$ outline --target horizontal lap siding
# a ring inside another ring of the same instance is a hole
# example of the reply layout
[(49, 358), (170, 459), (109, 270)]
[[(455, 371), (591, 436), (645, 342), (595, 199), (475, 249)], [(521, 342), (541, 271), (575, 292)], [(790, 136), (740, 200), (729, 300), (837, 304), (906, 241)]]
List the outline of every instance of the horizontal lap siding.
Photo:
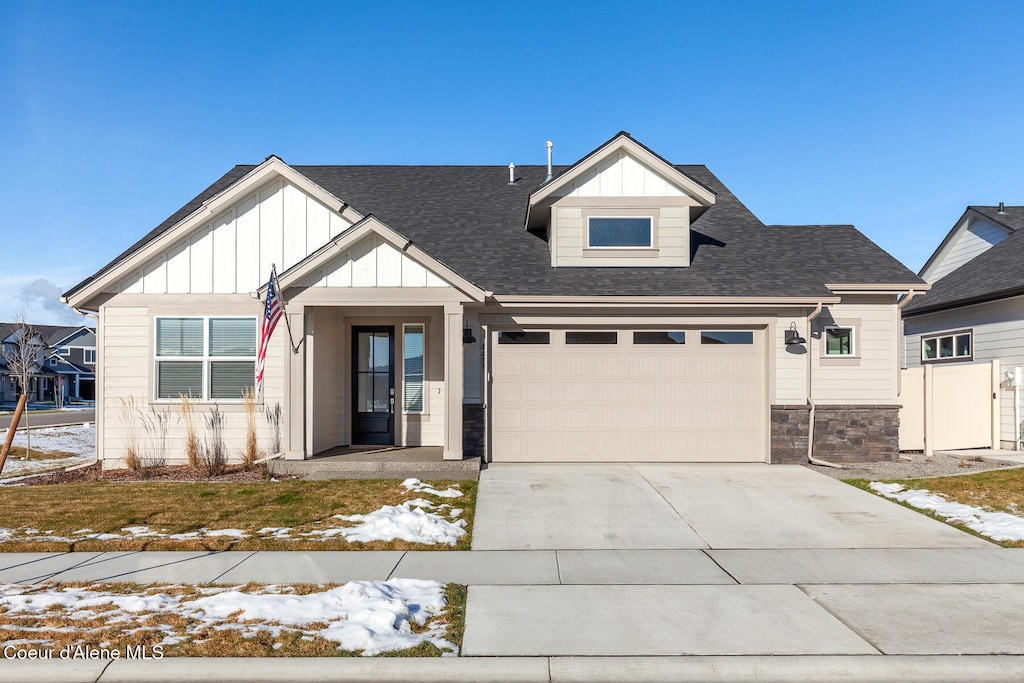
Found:
[[(897, 355), (898, 331), (895, 302), (892, 297), (845, 296), (842, 303), (825, 308), (821, 316), (814, 321), (817, 337), (812, 340), (811, 347), (813, 370), (813, 397), (816, 403), (849, 404), (891, 404), (897, 401), (897, 377), (899, 362)], [(851, 324), (856, 328), (854, 345), (857, 359), (852, 365), (831, 364), (834, 357), (821, 357), (821, 350), (825, 342), (823, 327), (833, 325)]]
[(955, 270), (986, 250), (1006, 239), (1008, 233), (1004, 230), (975, 218), (968, 229), (962, 231), (941, 261), (926, 274), (928, 281), (933, 283), (949, 273)]
[[(205, 316), (257, 314), (262, 310), (248, 297), (227, 296), (220, 307), (209, 296), (201, 308), (190, 304), (187, 296), (147, 297), (147, 305), (118, 305), (118, 297), (101, 308), (102, 346), (100, 353), (103, 364), (97, 379), (102, 383), (98, 455), (108, 467), (123, 467), (130, 430), (123, 417), (122, 404), (134, 398), (136, 409), (132, 413), (139, 455), (152, 461), (179, 464), (185, 461), (186, 431), (178, 402), (157, 402), (153, 400), (154, 364), (152, 335), (155, 315), (186, 315), (189, 308), (194, 316), (200, 308)], [(281, 325), (276, 331), (267, 358), (263, 405), (257, 406), (256, 424), (259, 448), (269, 453), (274, 444), (273, 426), (264, 415), (264, 408), (272, 409), (279, 405), (283, 408), (283, 365), (287, 342), (287, 330)], [(247, 430), (244, 410), (240, 404), (220, 403), (219, 407), (224, 416), (224, 444), (230, 460), (238, 461), (245, 444)], [(196, 403), (195, 422), (200, 441), (211, 436), (203, 418), (209, 416), (214, 404)], [(164, 427), (159, 429), (160, 417), (164, 418)]]

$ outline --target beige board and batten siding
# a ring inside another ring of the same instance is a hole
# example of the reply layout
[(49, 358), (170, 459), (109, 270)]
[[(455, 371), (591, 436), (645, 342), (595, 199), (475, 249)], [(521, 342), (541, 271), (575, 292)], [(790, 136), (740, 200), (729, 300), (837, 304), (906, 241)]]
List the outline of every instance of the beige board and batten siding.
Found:
[(163, 253), (158, 255), (106, 290), (134, 294), (212, 293), (221, 294), (251, 292), (266, 284), (273, 263), (280, 273), (302, 260), (351, 226), (350, 222), (295, 186), (282, 179), (275, 179), (195, 229)]
[[(121, 294), (100, 307), (103, 370), (97, 377), (100, 408), (97, 418), (99, 455), (106, 467), (122, 467), (133, 429), (140, 457), (154, 463), (179, 464), (186, 462), (185, 444), (187, 433), (181, 416), (180, 401), (155, 399), (154, 321), (157, 316), (228, 316), (251, 315), (257, 319), (262, 313), (262, 305), (246, 295), (141, 295)], [(269, 453), (275, 444), (274, 426), (263, 416), (263, 407), (284, 406), (284, 359), (288, 337), (282, 334), (275, 339), (268, 352), (263, 400), (256, 422), (259, 448)], [(195, 401), (194, 405), (195, 423), (200, 441), (209, 436), (205, 421), (216, 408), (224, 417), (223, 439), (229, 459), (237, 462), (246, 443), (246, 416), (240, 401)], [(131, 423), (125, 421), (123, 407), (134, 400)]]
[(490, 442), (492, 459), (499, 462), (578, 461), (764, 462), (766, 458), (767, 402), (764, 329), (753, 330), (753, 345), (701, 345), (699, 329), (687, 329), (685, 345), (634, 345), (632, 329), (617, 329), (616, 345), (566, 345), (564, 329), (532, 329), (550, 333), (550, 344), (499, 344), (497, 331), (492, 333)]
[[(700, 206), (700, 202), (688, 196), (684, 191), (625, 152), (619, 152), (597, 165), (558, 193), (558, 198), (551, 207), (550, 246), (553, 267), (587, 266), (689, 266), (689, 232), (691, 208)], [(616, 249), (588, 249), (586, 242), (588, 220), (590, 216), (650, 217), (652, 221), (652, 248)]]
[(1000, 408), (1000, 439), (1003, 447), (1013, 448), (1017, 431), (1014, 425), (1013, 388), (1004, 375), (1018, 365), (1024, 365), (1024, 297), (1013, 297), (997, 301), (961, 307), (945, 311), (909, 317), (903, 321), (904, 360), (907, 368), (921, 367), (921, 338), (965, 330), (973, 330), (973, 360), (943, 361), (936, 365), (952, 364), (983, 363), (998, 359), (1003, 375), (999, 388)]

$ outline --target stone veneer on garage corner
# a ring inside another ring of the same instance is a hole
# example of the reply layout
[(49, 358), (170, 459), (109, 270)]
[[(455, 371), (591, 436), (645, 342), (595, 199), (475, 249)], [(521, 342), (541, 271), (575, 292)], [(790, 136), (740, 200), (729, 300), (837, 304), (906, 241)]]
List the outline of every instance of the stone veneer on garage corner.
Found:
[(476, 457), (484, 455), (485, 447), (485, 434), (486, 414), (484, 406), (479, 404), (463, 404), (463, 457)]
[[(852, 462), (895, 461), (899, 456), (899, 405), (818, 405), (815, 409), (814, 440), (814, 457), (831, 462), (848, 463)], [(809, 405), (776, 405), (771, 407), (771, 463), (776, 464), (806, 463)]]

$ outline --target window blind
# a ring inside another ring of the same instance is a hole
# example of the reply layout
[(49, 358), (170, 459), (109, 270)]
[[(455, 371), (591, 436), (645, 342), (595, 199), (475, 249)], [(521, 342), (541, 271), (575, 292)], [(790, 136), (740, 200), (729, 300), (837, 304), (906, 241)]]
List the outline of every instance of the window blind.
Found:
[(255, 363), (251, 361), (212, 361), (210, 369), (210, 399), (241, 399), (244, 391), (253, 389), (254, 383)]
[(201, 399), (203, 395), (203, 361), (159, 361), (157, 365), (157, 382), (158, 388), (157, 397), (163, 399), (176, 399), (183, 395)]
[(202, 356), (204, 352), (203, 343), (203, 320), (199, 318), (161, 318), (157, 319), (156, 338), (157, 356)]
[(423, 386), (424, 354), (424, 325), (408, 325), (404, 328), (403, 345), (403, 402), (404, 410), (408, 412), (423, 412), (424, 407)]
[(209, 320), (210, 356), (256, 356), (256, 321), (252, 318), (213, 318)]

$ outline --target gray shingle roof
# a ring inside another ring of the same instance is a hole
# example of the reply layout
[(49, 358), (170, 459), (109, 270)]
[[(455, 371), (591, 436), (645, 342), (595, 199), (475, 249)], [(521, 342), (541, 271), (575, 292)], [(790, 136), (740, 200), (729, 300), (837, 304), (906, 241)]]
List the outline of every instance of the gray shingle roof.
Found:
[[(904, 309), (904, 316), (923, 313), (966, 304), (1012, 296), (1024, 293), (1024, 230), (1015, 230), (1004, 240), (988, 249), (934, 283), (931, 290), (922, 296), (915, 297)], [(1009, 209), (1023, 207), (1005, 207)]]
[[(765, 226), (703, 165), (683, 165), (675, 167), (716, 193), (716, 203), (692, 224), (693, 258), (690, 268), (627, 268), (591, 267), (551, 268), (547, 242), (542, 237), (524, 230), (524, 222), (529, 194), (544, 183), (545, 166), (517, 166), (518, 184), (509, 187), (507, 166), (292, 166), (299, 172), (364, 215), (371, 213), (471, 282), (498, 295), (602, 296), (607, 295), (717, 296), (827, 296), (826, 282), (906, 284), (921, 282), (918, 277), (851, 226)], [(256, 166), (237, 166), (108, 265), (105, 270), (181, 220), (213, 195), (222, 191)], [(569, 167), (556, 167), (559, 174)]]
[(1024, 206), (1005, 206), (1003, 213), (999, 213), (998, 206), (968, 206), (968, 210), (973, 210), (981, 214), (987, 219), (1015, 231), (1024, 228)]

